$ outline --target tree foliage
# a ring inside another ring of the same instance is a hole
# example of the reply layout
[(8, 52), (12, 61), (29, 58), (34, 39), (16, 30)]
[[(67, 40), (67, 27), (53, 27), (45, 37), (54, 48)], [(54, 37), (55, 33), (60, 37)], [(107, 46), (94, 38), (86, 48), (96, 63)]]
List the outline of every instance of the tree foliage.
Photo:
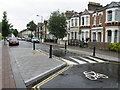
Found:
[(7, 16), (7, 12), (5, 10), (3, 13), (2, 26), (2, 35), (4, 38), (8, 36), (10, 34), (10, 30), (13, 26), (12, 25), (8, 23)]
[(33, 38), (33, 34), (28, 34), (29, 39), (30, 38)]
[(18, 35), (18, 33), (17, 29), (12, 29), (12, 32), (15, 37), (19, 36)]
[(27, 25), (27, 29), (31, 31), (31, 32), (35, 31), (37, 26), (34, 22), (35, 21), (30, 21)]
[(62, 38), (66, 36), (66, 29), (67, 25), (66, 18), (64, 14), (59, 12), (60, 11), (53, 11), (55, 12), (51, 13), (51, 15), (49, 19), (48, 26), (48, 28), (51, 34), (52, 32), (53, 36), (54, 34), (57, 39), (59, 38)]
[(2, 22), (0, 22), (0, 34), (2, 34)]

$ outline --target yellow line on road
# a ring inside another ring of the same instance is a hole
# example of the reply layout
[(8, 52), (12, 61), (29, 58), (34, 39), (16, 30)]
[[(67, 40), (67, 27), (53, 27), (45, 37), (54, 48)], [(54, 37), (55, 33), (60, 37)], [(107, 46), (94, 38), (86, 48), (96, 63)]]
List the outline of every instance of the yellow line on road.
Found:
[(74, 65), (69, 65), (71, 66), (68, 66), (57, 72), (51, 76), (41, 82), (31, 88), (35, 89), (33, 90), (38, 90), (36, 89), (40, 90), (40, 86), (41, 86), (54, 78), (65, 71), (72, 67)]

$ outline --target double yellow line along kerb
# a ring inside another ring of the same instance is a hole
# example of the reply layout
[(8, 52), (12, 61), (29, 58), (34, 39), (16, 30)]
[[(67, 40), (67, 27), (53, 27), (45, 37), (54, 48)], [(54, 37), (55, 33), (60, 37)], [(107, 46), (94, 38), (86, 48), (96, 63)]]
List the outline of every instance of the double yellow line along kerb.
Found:
[(34, 90), (40, 90), (40, 86), (44, 85), (46, 83), (54, 78), (65, 71), (72, 67), (74, 65), (70, 65), (57, 72), (51, 76), (41, 82), (31, 88)]

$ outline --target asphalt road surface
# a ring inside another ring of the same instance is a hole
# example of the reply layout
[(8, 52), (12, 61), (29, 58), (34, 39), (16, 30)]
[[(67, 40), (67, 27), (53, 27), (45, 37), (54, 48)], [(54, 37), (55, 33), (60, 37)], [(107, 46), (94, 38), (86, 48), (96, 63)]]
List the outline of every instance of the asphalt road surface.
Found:
[[(65, 50), (63, 48), (57, 47), (53, 47), (53, 53), (55, 56), (63, 58), (68, 64), (69, 65), (73, 65), (72, 67), (67, 70), (66, 70), (55, 77), (51, 80), (50, 80), (43, 84), (39, 85), (39, 83), (38, 82), (37, 88), (40, 88), (44, 90), (44, 89), (49, 88), (82, 88), (113, 88), (113, 90), (120, 88), (120, 77), (119, 79), (120, 73), (120, 64), (113, 62), (111, 62), (109, 63), (99, 59), (91, 57), (87, 55), (83, 54), (76, 54), (72, 52), (67, 52), (65, 55)], [(33, 47), (31, 42), (20, 41), (20, 45), (18, 46), (16, 46), (10, 47), (12, 51), (12, 48), (18, 48), (23, 47), (30, 48), (32, 49)], [(37, 43), (36, 45), (36, 49), (38, 50), (42, 50), (48, 53), (49, 53), (49, 45), (41, 44)], [(95, 80), (91, 80), (90, 78), (87, 78), (91, 76), (89, 74), (88, 77), (84, 74), (85, 71), (89, 72), (94, 71), (94, 73), (92, 73), (91, 78), (94, 79), (95, 77)], [(95, 74), (98, 75), (97, 73), (103, 74), (107, 76), (107, 78), (102, 78), (102, 76), (95, 76)]]

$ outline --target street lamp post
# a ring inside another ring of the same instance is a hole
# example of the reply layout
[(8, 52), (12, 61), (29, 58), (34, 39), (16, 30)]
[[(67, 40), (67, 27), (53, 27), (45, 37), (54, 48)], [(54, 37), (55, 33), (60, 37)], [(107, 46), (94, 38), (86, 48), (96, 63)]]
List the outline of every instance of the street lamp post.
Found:
[[(41, 18), (40, 23), (38, 23), (38, 37), (40, 33), (40, 38), (42, 43), (42, 21), (43, 21), (43, 16), (36, 15), (36, 16)], [(38, 38), (39, 38), (39, 37)]]
[(45, 26), (45, 41), (46, 39), (46, 35), (47, 23), (49, 23), (45, 20), (44, 22)]

